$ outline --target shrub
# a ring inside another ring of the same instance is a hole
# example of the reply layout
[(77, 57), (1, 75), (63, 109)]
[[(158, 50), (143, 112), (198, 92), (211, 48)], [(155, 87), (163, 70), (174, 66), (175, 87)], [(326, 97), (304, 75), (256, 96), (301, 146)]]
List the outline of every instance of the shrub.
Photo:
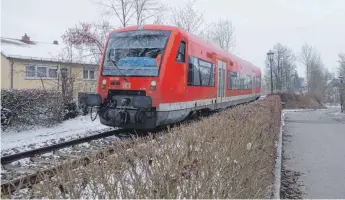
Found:
[(242, 105), (205, 118), (200, 121), (173, 128), (155, 138), (142, 138), (131, 141), (125, 141), (119, 142), (113, 147), (115, 154), (98, 161), (90, 155), (91, 164), (74, 169), (68, 166), (62, 169), (51, 179), (46, 179), (33, 187), (32, 194), (35, 198), (141, 198), (258, 198), (271, 198), (268, 188), (272, 185), (274, 179), (273, 175), (275, 159), (275, 144), (281, 121), (281, 104), (279, 96), (270, 96), (266, 98), (247, 105)]
[(273, 95), (278, 95), (280, 96), (282, 101), (284, 104), (284, 108), (289, 109), (318, 109), (325, 108), (324, 106), (318, 99), (315, 95), (310, 94), (306, 94), (286, 93), (277, 93)]
[(62, 121), (64, 117), (64, 108), (63, 99), (61, 93), (56, 91), (52, 91), (33, 89), (23, 89), (25, 90), (11, 89), (13, 90), (1, 89), (1, 122), (3, 131), (8, 127), (12, 127), (19, 130), (28, 125), (35, 125), (48, 126), (53, 125)]

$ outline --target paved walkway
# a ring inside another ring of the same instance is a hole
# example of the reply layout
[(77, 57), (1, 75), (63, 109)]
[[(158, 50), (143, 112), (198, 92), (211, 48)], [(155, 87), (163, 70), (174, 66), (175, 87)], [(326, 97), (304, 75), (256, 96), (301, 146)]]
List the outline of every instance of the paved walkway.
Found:
[(288, 158), (283, 161), (283, 165), (286, 169), (302, 173), (299, 179), (304, 185), (301, 189), (303, 193), (302, 198), (338, 198), (345, 199), (345, 115), (340, 113), (340, 107), (336, 108), (332, 107), (325, 110), (291, 112), (289, 111), (285, 113), (285, 124), (283, 128), (283, 156)]

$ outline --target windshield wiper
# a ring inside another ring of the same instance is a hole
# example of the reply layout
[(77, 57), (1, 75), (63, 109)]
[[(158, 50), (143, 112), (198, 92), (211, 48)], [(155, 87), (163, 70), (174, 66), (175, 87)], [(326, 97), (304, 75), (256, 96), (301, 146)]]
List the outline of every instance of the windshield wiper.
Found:
[(113, 65), (113, 66), (117, 68), (121, 76), (123, 76), (125, 81), (128, 82), (127, 78), (123, 73), (122, 75), (121, 70), (117, 65), (114, 60), (111, 59), (109, 55), (109, 59)]

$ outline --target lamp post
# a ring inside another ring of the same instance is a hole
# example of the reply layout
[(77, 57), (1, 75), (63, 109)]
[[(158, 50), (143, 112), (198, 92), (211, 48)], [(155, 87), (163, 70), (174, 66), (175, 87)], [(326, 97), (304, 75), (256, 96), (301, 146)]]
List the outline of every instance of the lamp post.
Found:
[(273, 57), (274, 53), (270, 50), (267, 54), (268, 59), (270, 63), (270, 77), (271, 81), (270, 79), (271, 83), (271, 94), (273, 94), (273, 80), (272, 65)]
[(340, 83), (340, 89), (339, 87), (340, 91), (340, 100), (341, 112), (344, 112), (344, 103), (343, 98), (344, 94), (342, 93), (344, 93), (344, 89), (343, 80), (344, 77), (341, 75), (340, 77), (339, 75)]

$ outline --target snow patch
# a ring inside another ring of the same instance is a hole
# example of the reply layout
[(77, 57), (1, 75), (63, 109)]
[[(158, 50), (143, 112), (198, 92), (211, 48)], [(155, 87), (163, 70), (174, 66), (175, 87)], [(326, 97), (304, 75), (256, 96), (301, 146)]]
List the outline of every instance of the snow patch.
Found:
[(281, 176), (282, 158), (282, 141), (283, 127), (285, 123), (284, 121), (285, 117), (285, 111), (283, 111), (281, 115), (281, 124), (280, 128), (278, 141), (276, 143), (276, 152), (277, 154), (275, 166), (275, 171), (274, 173), (275, 177), (274, 190), (274, 194), (273, 198), (276, 199), (280, 199), (280, 194), (281, 180)]
[[(62, 44), (58, 44), (48, 43), (32, 41), (35, 43), (33, 44), (29, 44), (25, 43), (18, 39), (7, 38), (1, 37), (1, 53), (6, 57), (21, 59), (35, 60), (44, 61), (53, 61), (57, 62), (62, 61), (62, 55), (66, 50), (67, 46)], [(82, 57), (78, 60), (73, 61), (85, 64), (97, 64), (95, 57), (91, 52), (86, 52), (79, 56), (77, 53), (74, 53), (76, 58), (76, 56)]]
[(284, 112), (300, 112), (311, 111), (315, 111), (326, 110), (328, 109), (283, 109)]
[(79, 117), (69, 120), (55, 126), (47, 128), (43, 127), (37, 127), (31, 130), (18, 132), (14, 131), (3, 131), (1, 134), (1, 154), (9, 153), (13, 150), (10, 149), (18, 149), (13, 152), (29, 149), (36, 148), (73, 139), (83, 137), (108, 130), (113, 129), (101, 124), (98, 119), (91, 121), (90, 116), (79, 116)]

